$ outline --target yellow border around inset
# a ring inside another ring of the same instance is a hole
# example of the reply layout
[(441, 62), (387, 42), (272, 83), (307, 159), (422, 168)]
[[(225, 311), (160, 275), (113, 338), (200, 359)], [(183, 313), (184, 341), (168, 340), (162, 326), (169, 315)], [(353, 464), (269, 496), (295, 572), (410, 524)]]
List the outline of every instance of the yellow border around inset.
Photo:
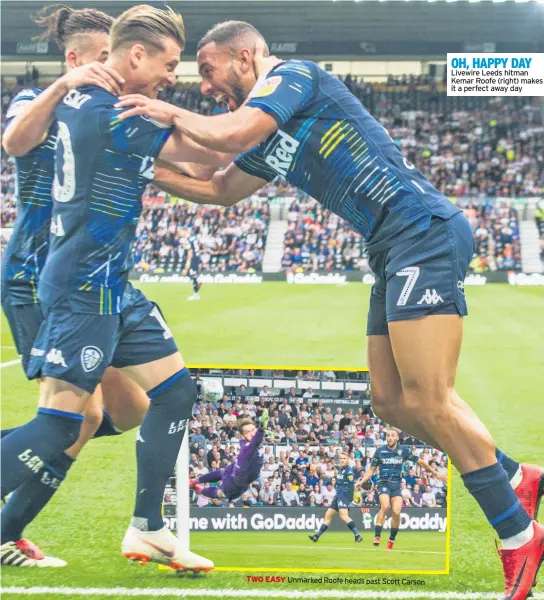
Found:
[[(214, 571), (229, 572), (266, 572), (289, 573), (326, 573), (383, 574), (428, 575), (450, 575), (450, 569), (451, 515), (451, 490), (452, 470), (450, 458), (448, 456), (448, 484), (446, 518), (447, 522), (446, 529), (446, 550), (445, 554), (446, 566), (445, 570), (436, 571), (436, 570), (425, 571), (413, 570), (363, 570), (329, 569), (321, 568), (313, 569), (309, 569), (257, 567), (215, 567)], [(203, 365), (187, 364), (186, 368), (227, 369), (242, 369), (247, 370), (251, 369), (280, 370), (315, 370), (320, 371), (324, 370), (343, 371), (355, 371), (368, 372), (369, 368), (354, 367), (356, 368), (336, 367), (261, 366), (219, 365)]]

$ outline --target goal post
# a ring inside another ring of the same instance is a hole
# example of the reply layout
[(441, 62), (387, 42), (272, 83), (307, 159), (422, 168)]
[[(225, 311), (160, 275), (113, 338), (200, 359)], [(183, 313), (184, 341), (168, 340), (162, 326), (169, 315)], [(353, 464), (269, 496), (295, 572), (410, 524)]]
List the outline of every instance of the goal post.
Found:
[(189, 550), (190, 546), (190, 540), (189, 521), (190, 513), (189, 490), (189, 429), (187, 428), (185, 432), (178, 456), (175, 469), (176, 487), (176, 534), (184, 550)]

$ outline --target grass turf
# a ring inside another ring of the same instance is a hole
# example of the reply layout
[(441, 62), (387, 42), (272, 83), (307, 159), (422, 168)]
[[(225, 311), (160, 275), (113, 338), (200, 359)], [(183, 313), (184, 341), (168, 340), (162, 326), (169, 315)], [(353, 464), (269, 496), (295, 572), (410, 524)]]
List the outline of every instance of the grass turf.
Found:
[[(191, 287), (174, 284), (147, 284), (142, 286), (147, 295), (159, 303), (187, 362), (194, 365), (274, 366), (355, 368), (366, 366), (364, 336), (369, 288), (355, 283), (344, 287), (322, 286), (289, 286), (283, 283), (269, 283), (256, 286), (204, 285), (199, 302), (186, 302)], [(134, 436), (130, 433), (120, 437), (93, 441), (72, 469), (68, 481), (26, 533), (51, 554), (68, 559), (69, 567), (56, 571), (3, 569), (3, 586), (160, 587), (249, 588), (245, 573), (215, 572), (204, 578), (180, 578), (151, 566), (139, 569), (129, 565), (119, 555), (119, 546), (132, 510), (134, 483)], [(544, 289), (491, 285), (466, 289), (471, 312), (465, 326), (465, 338), (456, 388), (482, 418), (494, 436), (499, 447), (517, 459), (544, 464), (544, 418), (542, 408), (542, 390), (544, 322), (542, 316)], [(499, 591), (502, 586), (500, 566), (494, 549), (492, 531), (455, 473), (453, 482), (451, 552), (451, 576), (425, 576), (425, 589), (436, 591)], [(226, 537), (225, 548), (210, 549), (218, 566), (232, 563), (240, 553), (251, 556), (251, 564), (263, 565), (277, 557), (284, 566), (302, 567), (321, 547), (299, 548), (299, 541), (282, 544), (281, 553), (274, 546), (275, 537), (267, 532), (263, 548), (252, 552), (238, 533), (193, 534), (194, 550), (208, 551), (208, 542)], [(26, 381), (18, 364), (2, 369), (2, 427), (15, 426), (33, 417), (37, 393), (36, 386)], [(2, 334), (2, 363), (17, 358), (4, 320)], [(430, 564), (436, 555), (406, 555), (414, 562)], [(311, 584), (284, 582), (276, 587), (311, 589)], [(399, 546), (415, 542), (414, 534), (399, 534)], [(362, 551), (364, 565), (376, 556), (383, 565), (388, 558)], [(354, 547), (353, 554), (346, 551), (346, 563), (358, 556)], [(391, 554), (391, 560), (405, 561), (400, 552)], [(336, 541), (332, 535), (323, 541), (333, 546)], [(344, 547), (349, 539), (348, 532), (340, 541)], [(340, 551), (330, 551), (336, 562)], [(362, 547), (369, 547), (368, 533)], [(434, 537), (423, 544), (430, 548)], [(45, 594), (38, 597), (48, 599), (55, 596)]]

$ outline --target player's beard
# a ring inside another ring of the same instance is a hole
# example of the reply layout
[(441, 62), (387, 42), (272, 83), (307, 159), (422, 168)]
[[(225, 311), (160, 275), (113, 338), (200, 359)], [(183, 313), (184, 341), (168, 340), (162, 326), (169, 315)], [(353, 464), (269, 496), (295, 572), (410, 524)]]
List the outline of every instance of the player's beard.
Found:
[(240, 76), (236, 72), (233, 66), (234, 65), (230, 65), (229, 72), (229, 82), (231, 89), (231, 96), (238, 108), (245, 102), (247, 95), (244, 89)]

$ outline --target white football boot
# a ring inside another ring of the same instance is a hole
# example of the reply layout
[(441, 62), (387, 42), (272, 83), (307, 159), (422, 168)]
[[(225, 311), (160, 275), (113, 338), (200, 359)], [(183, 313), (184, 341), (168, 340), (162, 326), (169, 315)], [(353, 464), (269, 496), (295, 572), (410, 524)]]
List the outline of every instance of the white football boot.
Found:
[(142, 531), (130, 525), (122, 543), (122, 555), (132, 561), (137, 561), (142, 565), (148, 562), (153, 562), (164, 565), (178, 571), (200, 571), (209, 572), (215, 567), (213, 562), (190, 551), (182, 549), (179, 539), (166, 527), (156, 531)]
[(21, 567), (57, 568), (66, 566), (66, 561), (53, 557), (45, 556), (38, 546), (29, 540), (25, 539), (7, 542), (0, 546), (0, 563), (2, 566)]

